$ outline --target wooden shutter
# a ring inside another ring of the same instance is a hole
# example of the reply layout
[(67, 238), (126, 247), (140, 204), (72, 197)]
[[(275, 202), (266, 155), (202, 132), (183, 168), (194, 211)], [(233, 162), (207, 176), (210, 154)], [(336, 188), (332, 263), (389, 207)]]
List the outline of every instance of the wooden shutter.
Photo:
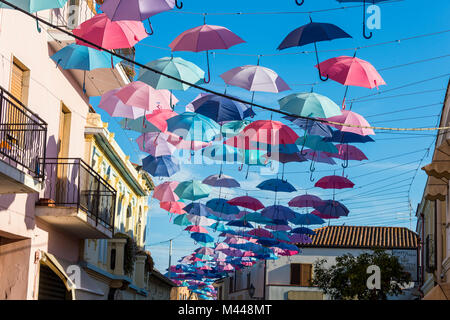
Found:
[(23, 103), (23, 90), (24, 86), (25, 70), (21, 67), (14, 61), (13, 64), (11, 80), (11, 94), (17, 99)]
[(290, 283), (293, 285), (300, 285), (301, 281), (300, 279), (301, 271), (301, 265), (299, 264), (291, 264), (291, 278)]
[(312, 277), (312, 265), (310, 264), (301, 264), (301, 276), (300, 285), (306, 287), (311, 286), (310, 282)]

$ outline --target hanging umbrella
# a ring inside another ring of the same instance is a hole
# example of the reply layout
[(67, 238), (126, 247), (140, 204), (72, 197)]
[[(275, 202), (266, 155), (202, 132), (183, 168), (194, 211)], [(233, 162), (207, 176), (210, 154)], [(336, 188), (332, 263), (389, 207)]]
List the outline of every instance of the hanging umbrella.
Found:
[[(279, 222), (276, 220), (274, 220), (275, 224), (267, 224), (265, 228), (277, 231), (288, 231), (292, 229), (287, 223), (285, 220), (279, 220)], [(284, 223), (281, 223), (282, 222)]]
[(208, 80), (205, 79), (205, 83), (210, 83), (210, 78), (209, 55), (209, 50), (222, 49), (227, 49), (235, 45), (246, 42), (228, 29), (224, 27), (211, 25), (207, 25), (205, 20), (205, 24), (185, 31), (176, 38), (169, 46), (174, 51), (186, 51), (197, 52), (206, 51), (207, 64), (208, 76)]
[(324, 223), (326, 222), (319, 217), (313, 214), (297, 214), (293, 219), (289, 220), (292, 223), (296, 225), (319, 225)]
[(327, 215), (322, 213), (317, 210), (315, 210), (310, 213), (313, 214), (317, 216), (322, 219), (326, 220), (333, 219), (338, 219), (339, 217), (340, 216), (335, 216)]
[(374, 140), (370, 137), (357, 134), (349, 132), (345, 132), (337, 130), (333, 130), (331, 138), (326, 137), (325, 136), (324, 141), (330, 142), (345, 143), (361, 143), (374, 142)]
[(162, 109), (171, 109), (171, 105), (177, 103), (178, 99), (174, 96), (167, 90), (157, 90), (148, 85), (144, 83), (139, 81), (135, 81), (121, 88), (116, 94), (123, 103), (144, 109), (151, 112)]
[[(130, 130), (141, 133), (154, 132), (160, 132), (160, 130), (151, 123), (146, 120), (144, 116), (143, 116), (136, 119), (122, 119), (119, 123), (121, 127), (122, 128), (126, 130)], [(145, 109), (137, 108), (141, 110), (145, 113)], [(116, 99), (120, 100), (117, 96)]]
[(323, 203), (322, 199), (317, 196), (313, 195), (306, 194), (304, 195), (296, 196), (287, 203), (291, 207), (296, 207), (300, 208), (305, 207), (314, 207), (322, 204)]
[(255, 187), (262, 190), (265, 190), (277, 192), (292, 192), (296, 191), (295, 187), (293, 186), (288, 182), (284, 180), (278, 179), (270, 179), (262, 182), (258, 185)]
[(179, 200), (179, 198), (174, 192), (175, 188), (180, 184), (176, 181), (167, 181), (155, 187), (153, 194), (153, 198), (157, 199), (164, 202), (175, 202)]
[(363, 11), (363, 34), (364, 38), (368, 39), (372, 38), (372, 33), (371, 31), (369, 35), (366, 35), (366, 3), (376, 4), (385, 1), (389, 1), (387, 0), (336, 0), (341, 3), (354, 2), (363, 2), (363, 7), (362, 5)]
[(217, 244), (217, 246), (215, 248), (216, 251), (224, 251), (222, 250), (227, 249), (230, 247), (227, 244), (222, 242), (222, 243)]
[(171, 118), (167, 120), (168, 131), (174, 133), (180, 137), (185, 140), (194, 141), (200, 141), (209, 142), (218, 134), (219, 130), (219, 126), (216, 122), (211, 119), (200, 114), (195, 113), (191, 112), (186, 112)]
[(307, 93), (306, 91), (301, 93), (297, 93), (291, 94), (279, 100), (280, 110), (296, 115), (305, 117), (324, 118), (340, 115), (342, 114), (340, 109), (337, 104), (327, 97), (313, 92)]
[(193, 180), (189, 180), (179, 183), (179, 184), (174, 191), (180, 198), (188, 200), (195, 201), (203, 198), (208, 197), (211, 191), (210, 187), (204, 184), (199, 181)]
[(195, 225), (205, 226), (209, 226), (208, 227), (214, 224), (215, 222), (215, 221), (204, 216), (193, 215), (187, 214), (187, 220), (191, 222)]
[(290, 116), (283, 116), (283, 118), (290, 121), (302, 129), (305, 130), (307, 134), (320, 136), (325, 137), (332, 137), (332, 131), (329, 126), (321, 122), (317, 121), (313, 121), (306, 119), (298, 118)]
[(251, 212), (240, 218), (242, 220), (263, 224), (271, 223), (272, 221), (271, 219), (264, 217), (258, 212), (254, 211), (256, 212)]
[[(185, 231), (198, 233), (202, 233), (207, 234), (208, 232), (204, 227), (195, 225), (192, 225), (187, 227), (183, 230)], [(201, 258), (200, 256), (199, 258)]]
[[(153, 69), (193, 84), (199, 84), (203, 83), (205, 72), (193, 63), (177, 57), (164, 57), (147, 63), (146, 66)], [(185, 91), (190, 88), (190, 86), (147, 69), (141, 68), (139, 75), (138, 80), (143, 82), (157, 89), (181, 90)]]
[(185, 214), (181, 214), (183, 215), (179, 215), (174, 219), (173, 223), (177, 225), (184, 226), (192, 225), (192, 222), (190, 222), (187, 215)]
[(274, 231), (272, 232), (274, 239), (282, 241), (287, 241), (289, 242), (290, 240), (286, 231)]
[(240, 196), (227, 201), (230, 205), (238, 206), (246, 208), (251, 210), (255, 210), (256, 211), (264, 208), (264, 205), (257, 199), (253, 197), (247, 196)]
[[(279, 50), (295, 47), (298, 47), (313, 43), (314, 45), (317, 63), (318, 64), (320, 63), (319, 60), (317, 48), (317, 42), (326, 41), (330, 41), (335, 39), (344, 38), (353, 38), (339, 27), (333, 24), (327, 23), (317, 23), (312, 21), (310, 16), (310, 23), (300, 27), (290, 32), (278, 47), (278, 51)], [(325, 81), (329, 78), (322, 78), (319, 68), (319, 76), (322, 81)]]
[(293, 233), (309, 235), (316, 235), (316, 233), (312, 230), (308, 228), (302, 227), (298, 227), (300, 228), (296, 228), (291, 231)]
[[(360, 115), (354, 112), (346, 110), (343, 110), (342, 115), (328, 118), (326, 120), (330, 121), (350, 125), (360, 126), (361, 127), (356, 127), (334, 124), (330, 123), (329, 125), (334, 127), (339, 130), (343, 132), (349, 132), (364, 136), (369, 135), (375, 135), (375, 132), (370, 128), (370, 124)], [(336, 152), (331, 152), (334, 153)]]
[(223, 175), (225, 174), (221, 174), (217, 175), (213, 175), (209, 176), (202, 181), (205, 184), (215, 187), (235, 188), (240, 186), (239, 182), (237, 181), (233, 178), (229, 176)]
[(298, 135), (288, 126), (278, 121), (268, 120), (258, 120), (251, 123), (241, 132), (244, 137), (249, 137), (250, 141), (252, 141), (269, 144), (275, 145), (284, 144), (294, 144), (297, 139), (298, 139)]
[(226, 123), (222, 124), (221, 129), (222, 136), (225, 138), (229, 138), (233, 137), (237, 135), (249, 124), (250, 124), (250, 121), (246, 120), (233, 120), (235, 121), (230, 121)]
[(293, 218), (297, 215), (296, 214), (293, 210), (287, 207), (280, 205), (273, 205), (267, 207), (261, 211), (262, 216), (269, 218), (273, 220), (288, 220)]
[[(131, 48), (137, 43), (147, 37), (148, 35), (142, 22), (138, 21), (111, 21), (105, 13), (95, 15), (95, 16), (84, 22), (72, 31), (74, 35), (90, 42), (102, 48), (110, 50), (116, 49)], [(81, 40), (76, 39), (76, 44), (97, 48)]]
[(344, 177), (340, 176), (333, 175), (331, 176), (326, 176), (322, 178), (315, 183), (315, 187), (319, 187), (323, 189), (339, 189), (352, 188), (354, 187), (354, 183), (353, 183), (348, 179)]
[(226, 232), (227, 232), (232, 229), (230, 229), (224, 226), (223, 223), (217, 222), (212, 225), (209, 227), (215, 231)]
[(168, 155), (156, 157), (150, 155), (142, 160), (143, 165), (143, 169), (149, 173), (153, 176), (158, 177), (170, 177), (181, 169), (177, 160), (171, 156), (166, 156)]
[(138, 137), (136, 140), (140, 150), (150, 154), (151, 155), (156, 157), (160, 156), (171, 155), (175, 152), (176, 148), (175, 146), (168, 142), (168, 136), (163, 133), (157, 133), (145, 133)]
[(212, 213), (210, 209), (203, 204), (199, 203), (192, 203), (183, 208), (188, 214), (193, 215), (209, 217)]
[(242, 156), (242, 152), (240, 150), (225, 144), (215, 144), (202, 149), (202, 155), (212, 160), (217, 161), (228, 163), (233, 163), (237, 161)]
[[(34, 13), (40, 11), (50, 9), (60, 8), (64, 7), (68, 0), (7, 0), (12, 4), (30, 13)], [(14, 9), (6, 4), (0, 2), (0, 9)]]
[(313, 135), (307, 135), (309, 136), (300, 137), (297, 139), (296, 144), (301, 145), (302, 145), (302, 155), (304, 155), (303, 150), (305, 146), (315, 151), (319, 151), (331, 153), (335, 153), (339, 151), (338, 150), (331, 142), (328, 142), (324, 141), (322, 137)]
[(175, 134), (168, 131), (165, 132), (169, 137), (168, 141), (172, 144), (178, 149), (185, 150), (191, 150), (192, 152), (195, 150), (200, 150), (206, 147), (211, 145), (211, 142), (196, 141), (192, 140), (192, 141), (185, 140), (181, 137)]
[(147, 121), (163, 132), (167, 132), (167, 120), (179, 114), (173, 111), (174, 110), (164, 109), (158, 109), (149, 114), (147, 114), (146, 117)]
[(312, 242), (312, 239), (307, 235), (303, 234), (293, 233), (294, 234), (289, 234), (289, 238), (291, 243), (304, 244), (308, 244)]
[(171, 213), (178, 214), (183, 214), (187, 212), (183, 209), (186, 206), (183, 203), (174, 201), (169, 201), (171, 202), (160, 202), (160, 207), (165, 210)]
[(210, 216), (211, 219), (215, 219), (219, 221), (229, 221), (233, 220), (238, 219), (238, 216), (234, 214), (227, 214), (225, 213), (212, 211), (212, 216)]
[(337, 201), (333, 200), (325, 200), (323, 204), (315, 207), (314, 208), (318, 211), (324, 215), (332, 217), (348, 216), (349, 210), (341, 203)]
[(213, 255), (215, 252), (215, 250), (211, 248), (207, 247), (202, 247), (197, 249), (194, 251), (198, 254), (209, 255)]
[(206, 206), (215, 212), (231, 215), (235, 215), (239, 213), (239, 209), (235, 206), (229, 204), (226, 199), (216, 198), (209, 200), (206, 204)]
[[(144, 116), (145, 110), (133, 106), (125, 105), (115, 94), (121, 89), (114, 89), (102, 95), (100, 102), (98, 105), (98, 107), (104, 110), (112, 117), (121, 117), (129, 119), (137, 119)], [(142, 121), (141, 124), (142, 127)]]
[(231, 121), (243, 120), (247, 116), (243, 115), (248, 108), (248, 106), (242, 103), (223, 97), (212, 94), (207, 94), (191, 103), (193, 104), (196, 113), (201, 114), (213, 120), (218, 123), (223, 123)]
[(272, 238), (274, 237), (272, 233), (269, 231), (265, 229), (261, 228), (257, 228), (252, 230), (251, 230), (247, 232), (247, 234), (260, 238)]
[[(328, 156), (330, 155), (325, 152), (317, 151), (309, 149), (305, 149), (303, 155), (307, 159), (312, 161), (312, 166), (314, 162), (324, 163), (333, 165), (337, 163), (331, 158)], [(313, 171), (315, 170), (310, 170)]]
[(243, 220), (234, 220), (229, 222), (228, 221), (227, 225), (236, 227), (247, 228), (254, 228), (252, 224), (250, 222)]
[(344, 160), (344, 164), (341, 165), (345, 168), (348, 166), (348, 161), (350, 160), (354, 160), (359, 161), (368, 160), (368, 159), (362, 151), (356, 147), (351, 145), (345, 144), (340, 144), (336, 145), (337, 149), (338, 149), (338, 153), (332, 153), (328, 154), (328, 156)]
[(192, 239), (193, 239), (197, 242), (205, 243), (209, 243), (214, 242), (214, 238), (207, 234), (201, 233), (193, 233), (190, 235)]

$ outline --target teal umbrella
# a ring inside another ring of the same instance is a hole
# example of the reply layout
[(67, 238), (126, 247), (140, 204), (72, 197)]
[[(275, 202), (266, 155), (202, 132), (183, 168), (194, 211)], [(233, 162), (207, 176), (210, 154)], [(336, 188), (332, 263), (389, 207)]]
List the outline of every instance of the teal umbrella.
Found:
[(174, 133), (185, 140), (190, 141), (198, 141), (209, 142), (213, 140), (216, 135), (220, 132), (220, 128), (218, 124), (213, 120), (205, 116), (192, 112), (185, 112), (167, 120), (168, 131)]
[(141, 117), (134, 120), (132, 119), (125, 119), (127, 118), (122, 119), (119, 123), (122, 128), (126, 130), (130, 130), (135, 131), (140, 133), (159, 132), (161, 131), (158, 128), (148, 121), (143, 118), (145, 117)]
[(173, 221), (174, 224), (182, 226), (188, 226), (193, 224), (187, 218), (186, 214), (181, 214), (183, 215), (178, 215)]
[(339, 153), (338, 149), (336, 147), (333, 143), (324, 141), (322, 137), (314, 135), (308, 135), (310, 136), (299, 137), (296, 142), (296, 144), (306, 146), (313, 150), (318, 151), (333, 153)]
[(261, 215), (260, 213), (255, 211), (256, 212), (251, 212), (240, 218), (242, 220), (244, 220), (257, 223), (262, 224), (272, 223), (272, 220), (268, 218)]
[(295, 93), (287, 96), (279, 100), (280, 109), (285, 112), (300, 116), (318, 118), (327, 118), (343, 114), (337, 104), (327, 97), (316, 93), (311, 92), (309, 93)]
[[(203, 83), (205, 72), (193, 63), (177, 57), (165, 57), (150, 62), (145, 65), (148, 67), (157, 70), (161, 72), (193, 84), (199, 84)], [(184, 91), (190, 88), (190, 86), (149, 70), (142, 68), (139, 74), (138, 80), (146, 83), (156, 89), (182, 90)]]
[(226, 123), (221, 126), (221, 132), (224, 138), (229, 138), (233, 137), (237, 135), (249, 124), (250, 124), (250, 121), (246, 120), (233, 120), (235, 121), (230, 121)]
[(227, 163), (231, 163), (235, 162), (243, 156), (241, 150), (224, 144), (216, 144), (207, 147), (202, 150), (203, 156), (204, 156), (212, 160), (218, 161), (222, 161)]
[[(33, 13), (44, 10), (58, 8), (62, 8), (66, 4), (68, 0), (8, 0), (8, 2), (28, 12)], [(3, 3), (0, 3), (0, 8), (13, 9), (13, 8)]]
[(190, 180), (179, 183), (179, 184), (174, 191), (180, 198), (188, 200), (195, 201), (209, 196), (211, 189), (208, 185), (202, 183), (202, 182), (194, 180)]

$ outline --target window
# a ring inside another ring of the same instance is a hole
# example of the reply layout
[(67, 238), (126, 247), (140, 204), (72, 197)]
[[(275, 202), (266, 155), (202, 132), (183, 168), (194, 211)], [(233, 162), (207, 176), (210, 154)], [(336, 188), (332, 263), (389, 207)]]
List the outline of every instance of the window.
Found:
[(249, 289), (251, 285), (251, 274), (249, 271), (247, 274), (247, 289)]
[(12, 72), (11, 76), (10, 91), (14, 97), (25, 105), (27, 105), (28, 96), (29, 78), (29, 69), (17, 59), (13, 58)]
[(311, 286), (312, 274), (312, 264), (303, 264), (293, 263), (295, 264), (291, 264), (291, 282), (290, 280), (291, 285), (295, 285), (308, 287)]
[(234, 279), (235, 278), (231, 277), (229, 279), (229, 293), (231, 293), (235, 290), (233, 290)]

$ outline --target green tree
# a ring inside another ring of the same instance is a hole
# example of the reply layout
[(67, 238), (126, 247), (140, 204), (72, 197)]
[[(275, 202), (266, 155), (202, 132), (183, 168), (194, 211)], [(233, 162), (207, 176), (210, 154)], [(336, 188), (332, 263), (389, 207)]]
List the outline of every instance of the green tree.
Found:
[[(350, 254), (347, 254), (336, 258), (336, 264), (327, 269), (324, 265), (328, 261), (325, 259), (317, 260), (314, 265), (314, 278), (311, 283), (320, 288), (333, 299), (339, 300), (348, 299), (371, 300), (386, 300), (388, 295), (398, 295), (402, 293), (402, 287), (411, 282), (411, 275), (405, 271), (396, 257), (389, 254), (382, 250), (377, 249), (372, 253), (364, 253), (356, 257)], [(367, 268), (372, 265), (378, 266), (381, 270), (380, 279), (381, 289), (369, 289), (367, 285), (367, 280), (372, 275), (367, 273)]]

